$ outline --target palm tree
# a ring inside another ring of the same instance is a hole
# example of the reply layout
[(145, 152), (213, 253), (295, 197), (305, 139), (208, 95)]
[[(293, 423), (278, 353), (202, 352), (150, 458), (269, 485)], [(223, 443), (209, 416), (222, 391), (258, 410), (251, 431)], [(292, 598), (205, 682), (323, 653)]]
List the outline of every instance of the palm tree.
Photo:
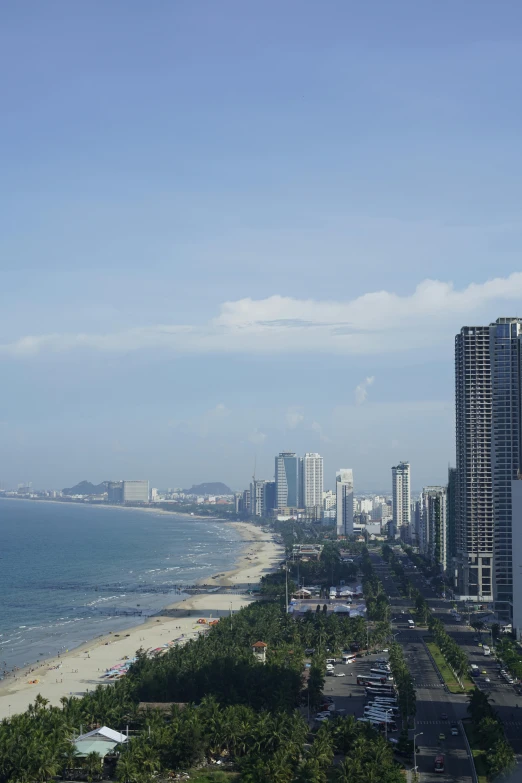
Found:
[(84, 768), (87, 774), (87, 779), (89, 783), (95, 780), (100, 780), (102, 776), (102, 757), (97, 752), (93, 751), (86, 756), (84, 762)]
[(78, 760), (78, 753), (74, 744), (71, 742), (67, 747), (64, 753), (64, 777), (66, 777), (66, 772), (71, 773), (73, 769), (77, 768)]
[(121, 783), (138, 783), (140, 776), (140, 772), (139, 767), (134, 757), (129, 753), (127, 752), (120, 756), (117, 764), (116, 773), (117, 780)]

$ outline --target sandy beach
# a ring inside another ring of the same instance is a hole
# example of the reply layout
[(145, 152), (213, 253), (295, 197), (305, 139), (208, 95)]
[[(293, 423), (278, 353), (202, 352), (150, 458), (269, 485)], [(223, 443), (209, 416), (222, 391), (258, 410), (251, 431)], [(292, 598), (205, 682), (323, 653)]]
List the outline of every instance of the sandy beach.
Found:
[(245, 545), (234, 570), (203, 578), (202, 582), (222, 588), (219, 592), (197, 594), (167, 606), (163, 612), (128, 630), (100, 637), (62, 655), (20, 670), (0, 683), (0, 719), (24, 711), (39, 693), (52, 704), (59, 705), (61, 696), (81, 695), (108, 680), (102, 675), (127, 658), (132, 658), (138, 649), (150, 650), (164, 646), (169, 642), (183, 643), (203, 632), (206, 626), (197, 623), (198, 618), (215, 619), (241, 608), (255, 599), (248, 594), (249, 588), (257, 584), (262, 576), (276, 568), (283, 555), (282, 547), (274, 542), (271, 535), (248, 523), (231, 523), (238, 529), (245, 540)]

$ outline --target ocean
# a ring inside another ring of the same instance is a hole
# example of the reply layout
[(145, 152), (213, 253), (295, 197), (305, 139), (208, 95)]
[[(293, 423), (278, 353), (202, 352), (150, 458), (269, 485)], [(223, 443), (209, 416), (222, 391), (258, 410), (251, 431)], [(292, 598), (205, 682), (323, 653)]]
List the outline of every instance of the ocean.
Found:
[[(181, 588), (194, 584), (196, 580), (231, 569), (242, 547), (242, 540), (237, 530), (229, 525), (210, 519), (201, 520), (177, 514), (157, 514), (136, 509), (2, 499), (0, 503), (0, 673), (57, 654), (103, 634), (136, 625), (165, 606), (185, 596)], [(142, 617), (121, 615), (133, 611), (142, 611)]]

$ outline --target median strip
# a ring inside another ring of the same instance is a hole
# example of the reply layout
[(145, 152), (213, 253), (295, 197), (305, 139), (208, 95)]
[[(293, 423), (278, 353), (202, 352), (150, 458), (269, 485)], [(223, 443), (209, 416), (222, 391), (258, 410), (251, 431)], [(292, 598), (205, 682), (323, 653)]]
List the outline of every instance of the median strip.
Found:
[(428, 638), (423, 637), (423, 640), (443, 681), (450, 693), (465, 693), (471, 691), (475, 686), (466, 676), (462, 678), (463, 688), (459, 683), (455, 675), (447, 663), (439, 648), (433, 641)]

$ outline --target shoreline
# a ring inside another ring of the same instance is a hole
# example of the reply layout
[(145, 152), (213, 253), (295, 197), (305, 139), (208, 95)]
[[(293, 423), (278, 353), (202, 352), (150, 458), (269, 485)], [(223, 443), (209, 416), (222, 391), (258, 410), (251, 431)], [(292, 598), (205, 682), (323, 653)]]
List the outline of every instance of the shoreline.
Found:
[(212, 592), (202, 592), (171, 603), (143, 622), (118, 632), (101, 635), (84, 643), (65, 653), (17, 670), (13, 675), (0, 682), (0, 719), (24, 711), (39, 693), (53, 705), (59, 705), (61, 696), (80, 696), (102, 683), (111, 682), (104, 677), (108, 670), (134, 656), (138, 649), (152, 650), (162, 648), (168, 643), (182, 644), (203, 632), (209, 625), (196, 623), (198, 619), (216, 619), (251, 603), (255, 598), (247, 593), (249, 588), (257, 584), (263, 575), (275, 569), (282, 556), (282, 547), (274, 542), (272, 535), (247, 522), (228, 522), (236, 527), (243, 540), (234, 568), (225, 572), (201, 578), (196, 584), (205, 584)]
[(64, 500), (41, 498), (25, 498), (21, 497), (0, 495), (0, 500), (16, 501), (64, 505), (71, 505), (83, 507), (110, 509), (128, 511), (137, 511), (150, 512), (158, 514), (177, 515), (192, 519), (221, 522), (231, 524), (238, 522), (242, 524), (250, 524), (239, 520), (233, 520), (226, 518), (210, 515), (197, 514), (190, 512), (184, 512), (176, 509), (170, 510), (163, 508), (155, 508), (151, 505), (135, 506), (120, 504), (114, 504), (106, 502), (98, 502), (94, 503), (72, 500)]

